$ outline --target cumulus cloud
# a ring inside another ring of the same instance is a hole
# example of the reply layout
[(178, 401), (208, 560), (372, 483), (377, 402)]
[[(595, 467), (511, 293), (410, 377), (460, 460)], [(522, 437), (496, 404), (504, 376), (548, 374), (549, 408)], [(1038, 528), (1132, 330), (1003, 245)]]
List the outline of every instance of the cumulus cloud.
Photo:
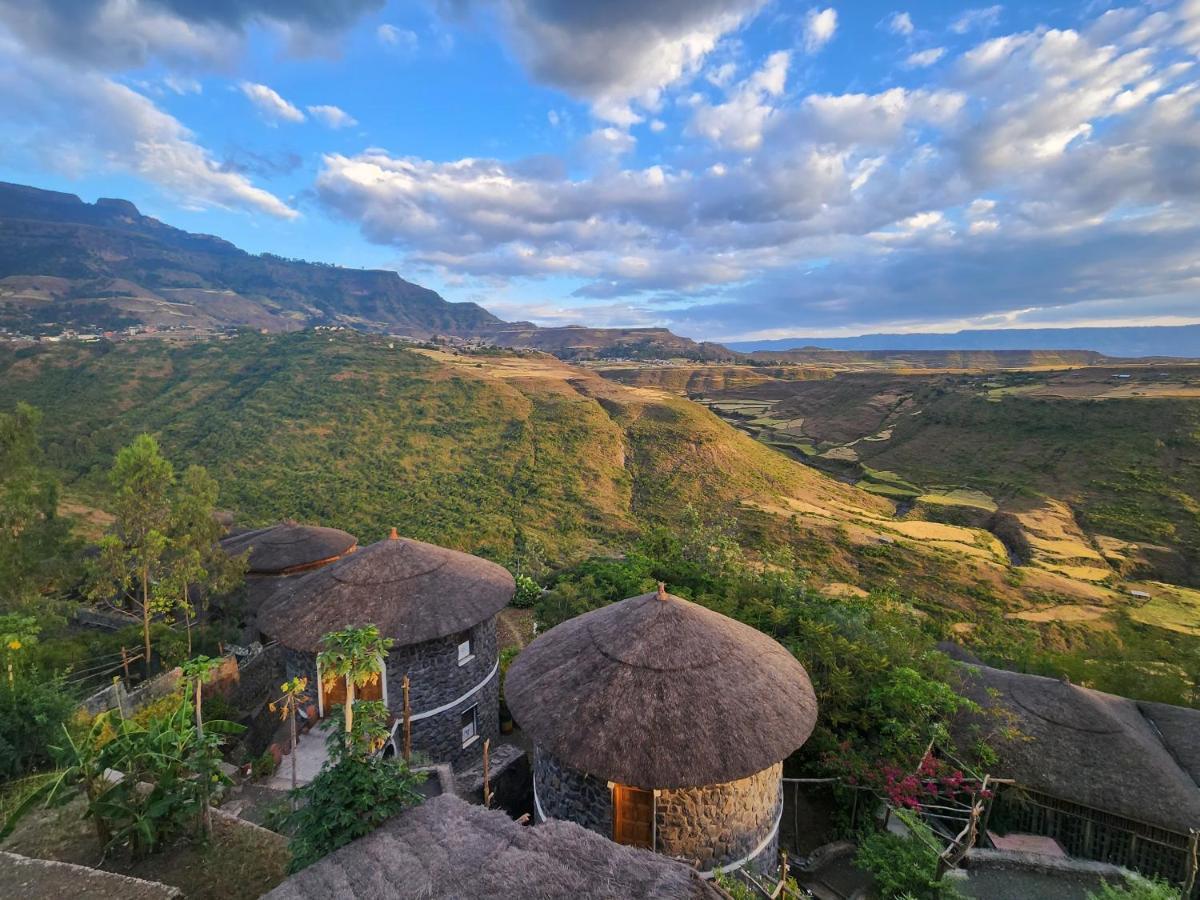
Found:
[(246, 209), (282, 218), (295, 218), (298, 212), (270, 193), (254, 185), (243, 173), (221, 166), (179, 121), (156, 107), (150, 99), (128, 87), (105, 77), (82, 78), (72, 69), (53, 60), (22, 56), (15, 45), (0, 38), (0, 55), (9, 61), (0, 68), (0, 117), (7, 123), (6, 140), (10, 152), (27, 154), (75, 176), (98, 170), (115, 170), (137, 175), (187, 205)]
[(305, 120), (304, 113), (294, 105), (287, 101), (271, 88), (262, 84), (243, 81), (239, 85), (240, 89), (256, 108), (262, 117), (270, 123), (287, 122), (299, 123)]
[(832, 40), (836, 32), (838, 20), (837, 11), (833, 8), (818, 10), (814, 8), (808, 11), (804, 24), (803, 40), (805, 51), (811, 54), (817, 52)]
[(579, 3), (568, 0), (460, 0), (452, 9), (495, 13), (511, 48), (533, 78), (589, 103), (597, 116), (625, 128), (644, 119), (642, 111), (658, 109), (664, 89), (694, 76), (720, 39), (738, 28), (757, 13), (766, 0), (659, 0), (650, 4), (640, 0), (612, 0), (603, 4)]
[(784, 92), (791, 55), (784, 50), (770, 55), (760, 69), (730, 92), (725, 102), (715, 105), (701, 103), (694, 111), (691, 130), (717, 144), (741, 150), (753, 150), (761, 144), (763, 131), (775, 110), (772, 101)]
[(228, 0), (216, 3), (205, 0), (98, 0), (82, 3), (77, 0), (0, 0), (0, 21), (32, 52), (54, 56), (73, 65), (94, 65), (114, 70), (140, 67), (155, 59), (169, 64), (211, 66), (228, 64), (239, 51), (247, 29), (255, 23), (273, 25), (298, 42), (339, 33), (365, 13), (383, 6), (384, 0)]
[(310, 105), (305, 108), (311, 116), (332, 129), (339, 129), (353, 126), (357, 124), (357, 120), (335, 105)]

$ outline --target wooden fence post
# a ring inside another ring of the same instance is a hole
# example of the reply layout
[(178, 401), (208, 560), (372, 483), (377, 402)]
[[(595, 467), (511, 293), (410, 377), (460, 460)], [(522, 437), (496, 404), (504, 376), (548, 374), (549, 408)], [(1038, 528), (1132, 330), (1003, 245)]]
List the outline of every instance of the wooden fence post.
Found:
[(402, 681), (403, 711), (403, 756), (406, 764), (411, 761), (411, 719), (410, 696), (410, 679), (406, 673)]
[(1187, 866), (1187, 874), (1183, 892), (1185, 898), (1192, 896), (1196, 886), (1198, 871), (1200, 867), (1200, 829), (1191, 829), (1188, 849)]
[(483, 806), (490, 807), (491, 801), (490, 778), (490, 737), (483, 742)]
[(126, 688), (128, 689), (130, 685), (130, 679), (129, 660), (127, 648), (123, 646), (121, 648), (121, 660), (124, 673), (124, 680)]

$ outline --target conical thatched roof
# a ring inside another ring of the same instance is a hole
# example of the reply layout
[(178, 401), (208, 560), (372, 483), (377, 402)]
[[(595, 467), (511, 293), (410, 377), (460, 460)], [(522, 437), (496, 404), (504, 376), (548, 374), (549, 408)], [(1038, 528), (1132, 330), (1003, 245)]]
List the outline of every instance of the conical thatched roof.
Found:
[(571, 619), (536, 639), (513, 661), (505, 683), (505, 698), (517, 722), (540, 745), (576, 770), (643, 789), (694, 787), (742, 779), (783, 760), (807, 740), (817, 716), (816, 700), (806, 671), (785, 648), (756, 629), (662, 591), (631, 598)]
[(392, 537), (366, 547), (280, 588), (267, 602), (258, 616), (260, 630), (291, 649), (317, 651), (323, 634), (342, 628), (372, 624), (398, 645), (414, 644), (460, 632), (492, 617), (511, 601), (515, 588), (513, 577), (502, 567), (472, 555), (397, 536), (393, 528)]
[(249, 551), (249, 574), (268, 575), (288, 574), (322, 565), (338, 558), (353, 550), (357, 544), (357, 538), (339, 529), (306, 525), (286, 521), (276, 525), (244, 532), (228, 537), (221, 541), (221, 547), (233, 557)]
[(1200, 790), (1163, 737), (1168, 731), (1180, 750), (1200, 745), (1200, 712), (1156, 704), (1143, 704), (1055, 679), (967, 664), (964, 692), (986, 709), (1001, 708), (1001, 717), (969, 715), (955, 725), (960, 737), (973, 738), (965, 726), (977, 723), (985, 735), (1014, 727), (1020, 735), (1010, 740), (993, 733), (990, 739), (1001, 759), (993, 774), (1013, 779), (1023, 786), (1057, 798), (1183, 833), (1200, 823)]

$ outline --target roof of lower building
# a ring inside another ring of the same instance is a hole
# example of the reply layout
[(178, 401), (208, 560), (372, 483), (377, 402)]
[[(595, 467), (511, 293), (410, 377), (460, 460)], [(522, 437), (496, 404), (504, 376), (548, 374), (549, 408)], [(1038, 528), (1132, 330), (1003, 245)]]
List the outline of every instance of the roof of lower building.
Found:
[(806, 670), (786, 649), (765, 634), (725, 616), (660, 590), (603, 607), (564, 622), (533, 641), (511, 664), (505, 684), (505, 699), (516, 720), (537, 744), (576, 770), (623, 784), (649, 789), (696, 787), (745, 778), (784, 759), (807, 740), (817, 719), (816, 699)]
[(1156, 703), (1144, 703), (1078, 686), (1067, 681), (975, 665), (965, 665), (964, 693), (983, 707), (984, 713), (964, 715), (954, 728), (961, 738), (985, 737), (998, 752), (1000, 761), (991, 774), (1012, 779), (1026, 788), (1101, 811), (1183, 833), (1200, 823), (1200, 749), (1200, 711)]
[(248, 552), (249, 574), (282, 575), (318, 566), (332, 561), (354, 550), (358, 541), (353, 535), (338, 529), (300, 524), (292, 521), (286, 521), (275, 525), (232, 535), (221, 541), (221, 547), (232, 556)]
[(393, 528), (393, 536), (359, 550), (294, 581), (284, 583), (259, 611), (258, 624), (263, 632), (289, 648), (317, 652), (324, 634), (335, 630), (372, 624), (401, 647), (459, 633), (496, 615), (511, 599), (515, 590), (514, 578), (501, 566), (469, 554), (397, 536)]
[(514, 897), (542, 898), (577, 897), (613, 900), (644, 897), (671, 900), (717, 900), (719, 893), (687, 866), (648, 851), (616, 844), (574, 823), (558, 821), (524, 827), (502, 813), (443, 794), (390, 820), (374, 832), (342, 848), (284, 881), (263, 900), (323, 900), (330, 897), (357, 900), (420, 897), (432, 900), (467, 897), (477, 900), (507, 900)]

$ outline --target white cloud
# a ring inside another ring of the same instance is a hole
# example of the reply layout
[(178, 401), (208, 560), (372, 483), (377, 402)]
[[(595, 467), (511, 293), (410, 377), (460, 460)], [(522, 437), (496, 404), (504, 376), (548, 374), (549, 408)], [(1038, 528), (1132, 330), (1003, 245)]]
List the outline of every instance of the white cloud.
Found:
[(666, 123), (659, 119), (654, 119), (649, 124), (650, 130), (655, 133), (660, 133), (666, 129)]
[(943, 58), (946, 52), (945, 47), (938, 47), (912, 53), (905, 59), (905, 66), (908, 68), (926, 68), (933, 65)]
[(893, 12), (887, 19), (887, 27), (890, 32), (898, 36), (907, 37), (913, 35), (915, 28), (911, 16), (906, 10), (899, 12)]
[[(717, 101), (700, 92), (675, 100), (674, 110), (690, 116), (687, 131), (707, 138), (654, 166), (635, 166), (619, 154), (629, 132), (615, 125), (599, 127), (588, 140), (617, 149), (590, 171), (578, 161), (465, 159), (446, 162), (397, 157), (380, 150), (325, 158), (317, 182), (318, 198), (332, 212), (358, 224), (368, 239), (396, 247), (406, 261), (488, 279), (566, 277), (583, 280), (578, 297), (626, 303), (631, 318), (647, 315), (691, 333), (716, 337), (769, 328), (851, 327), (969, 317), (1063, 315), (1133, 298), (1157, 315), (1193, 302), (1200, 278), (1195, 252), (1200, 236), (1200, 76), (1178, 51), (1184, 7), (1173, 5), (1087, 26), (1077, 32), (1044, 28), (979, 41), (954, 62), (932, 69), (912, 88), (804, 95), (789, 80), (786, 54), (743, 64), (750, 75), (727, 80)], [(1125, 43), (1124, 34), (1150, 34), (1149, 43)]]
[(643, 120), (643, 113), (658, 110), (663, 90), (694, 77), (721, 38), (739, 28), (762, 8), (766, 0), (621, 0), (611, 0), (601, 6), (588, 3), (551, 3), (540, 0), (463, 0), (452, 7), (495, 14), (514, 52), (534, 79), (562, 90), (589, 103), (596, 116), (624, 128)]
[(761, 144), (763, 131), (775, 110), (771, 101), (783, 94), (791, 56), (785, 51), (778, 51), (770, 55), (760, 69), (739, 85), (731, 90), (725, 102), (717, 105), (702, 103), (695, 108), (690, 130), (717, 144), (744, 150), (753, 150)]
[(0, 3), (0, 22), (32, 53), (54, 57), (76, 68), (98, 67), (111, 70), (134, 69), (158, 61), (170, 66), (227, 68), (241, 54), (248, 29), (256, 25), (269, 27), (294, 49), (335, 38), (366, 12), (382, 5), (382, 0), (229, 0), (217, 3), (206, 0), (72, 0), (10, 0)]
[(6, 141), (9, 151), (35, 157), (40, 164), (69, 166), (69, 174), (116, 171), (137, 175), (186, 205), (245, 209), (282, 218), (295, 218), (299, 213), (269, 192), (257, 187), (241, 173), (226, 171), (179, 121), (156, 107), (147, 97), (106, 77), (80, 78), (74, 69), (50, 59), (36, 59), (17, 52), (17, 47), (0, 37), (0, 57), (8, 61), (0, 70), (0, 119), (6, 122)]
[(382, 45), (406, 53), (412, 53), (417, 50), (419, 43), (418, 36), (412, 30), (401, 28), (391, 24), (385, 23), (378, 26), (375, 34)]
[(1002, 5), (995, 5), (984, 8), (975, 8), (966, 10), (951, 23), (950, 30), (955, 33), (962, 35), (974, 30), (987, 30), (997, 25), (1003, 10)]
[(271, 88), (262, 84), (243, 81), (239, 85), (240, 90), (253, 104), (265, 120), (272, 124), (283, 121), (296, 123), (305, 121), (304, 113), (294, 105), (287, 101)]
[(838, 18), (836, 10), (831, 7), (822, 10), (810, 9), (806, 15), (804, 27), (804, 45), (806, 52), (812, 54), (818, 51), (831, 41), (835, 34), (837, 28)]
[(306, 107), (309, 114), (330, 128), (339, 129), (358, 125), (357, 120), (338, 107), (331, 105), (311, 105)]

